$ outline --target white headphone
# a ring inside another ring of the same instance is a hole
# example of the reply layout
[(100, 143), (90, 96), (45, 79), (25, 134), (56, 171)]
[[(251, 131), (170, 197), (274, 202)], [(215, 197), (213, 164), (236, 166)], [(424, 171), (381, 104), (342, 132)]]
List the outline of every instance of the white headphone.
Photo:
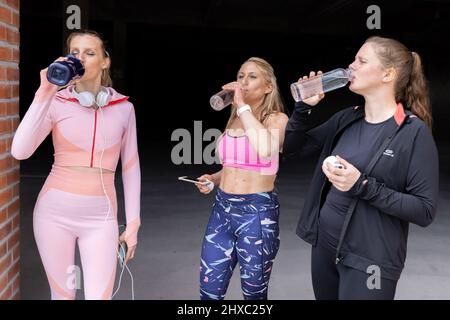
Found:
[(101, 89), (98, 93), (96, 98), (91, 92), (87, 91), (82, 92), (80, 93), (76, 92), (75, 87), (72, 90), (73, 97), (77, 99), (79, 102), (81, 106), (88, 107), (92, 107), (95, 103), (98, 107), (102, 107), (107, 106), (110, 100), (110, 95), (107, 89), (103, 87)]

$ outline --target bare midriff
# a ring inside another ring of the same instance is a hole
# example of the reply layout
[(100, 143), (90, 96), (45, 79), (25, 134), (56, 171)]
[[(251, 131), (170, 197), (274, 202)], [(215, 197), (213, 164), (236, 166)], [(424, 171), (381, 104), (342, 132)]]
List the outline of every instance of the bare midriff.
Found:
[(268, 192), (273, 191), (276, 175), (264, 175), (257, 171), (253, 171), (247, 170), (231, 167), (224, 167), (221, 176), (220, 187), (224, 192), (232, 194), (248, 194), (262, 192)]

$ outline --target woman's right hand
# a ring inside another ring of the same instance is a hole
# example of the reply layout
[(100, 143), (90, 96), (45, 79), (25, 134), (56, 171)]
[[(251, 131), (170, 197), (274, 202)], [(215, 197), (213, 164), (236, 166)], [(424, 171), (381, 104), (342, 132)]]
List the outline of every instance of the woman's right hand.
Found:
[[(303, 100), (303, 102), (311, 106), (314, 106), (318, 104), (318, 102), (324, 98), (325, 94), (323, 92), (319, 94)], [(312, 77), (316, 76), (316, 73), (313, 71), (311, 71), (308, 78), (308, 76), (303, 76), (303, 78), (300, 78), (299, 81), (307, 79), (310, 77)], [(318, 70), (317, 75), (321, 75), (323, 71), (319, 71)]]
[(232, 91), (234, 92), (233, 103), (235, 105), (238, 107), (245, 105), (243, 87), (242, 89), (242, 84), (236, 81), (223, 85), (222, 88), (224, 90)]
[[(212, 190), (212, 189), (205, 185), (204, 185), (197, 183), (195, 184), (201, 193), (205, 194), (209, 194)], [(201, 182), (205, 182), (210, 181), (213, 183), (214, 183), (213, 179), (214, 179), (212, 175), (206, 174), (205, 174), (197, 178)]]

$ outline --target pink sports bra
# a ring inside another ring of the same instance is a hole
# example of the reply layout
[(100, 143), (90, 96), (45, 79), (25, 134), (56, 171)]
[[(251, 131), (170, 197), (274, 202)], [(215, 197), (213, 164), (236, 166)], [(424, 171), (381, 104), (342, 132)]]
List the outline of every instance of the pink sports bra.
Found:
[(247, 136), (246, 135), (234, 137), (229, 135), (228, 133), (225, 133), (219, 138), (216, 151), (217, 151), (221, 160), (223, 167), (233, 167), (247, 170), (258, 171), (262, 174), (267, 175), (272, 175), (277, 174), (279, 162), (279, 154), (277, 153), (273, 155), (270, 159), (261, 158), (251, 144)]

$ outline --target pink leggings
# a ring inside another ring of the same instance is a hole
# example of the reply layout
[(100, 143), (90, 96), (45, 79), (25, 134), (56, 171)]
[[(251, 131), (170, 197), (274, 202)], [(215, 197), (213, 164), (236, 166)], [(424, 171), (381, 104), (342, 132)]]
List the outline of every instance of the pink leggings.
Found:
[(116, 270), (118, 241), (117, 206), (114, 182), (114, 174), (103, 174), (104, 185), (111, 204), (108, 216), (108, 201), (103, 191), (100, 174), (96, 173), (74, 171), (70, 169), (53, 165), (52, 170), (45, 183), (38, 197), (34, 210), (34, 233), (38, 248), (50, 286), (52, 299), (75, 299), (76, 289), (81, 287), (80, 280), (80, 268), (75, 265), (75, 247), (78, 242), (82, 266), (84, 283), (84, 293), (86, 299), (111, 299), (114, 283)]

